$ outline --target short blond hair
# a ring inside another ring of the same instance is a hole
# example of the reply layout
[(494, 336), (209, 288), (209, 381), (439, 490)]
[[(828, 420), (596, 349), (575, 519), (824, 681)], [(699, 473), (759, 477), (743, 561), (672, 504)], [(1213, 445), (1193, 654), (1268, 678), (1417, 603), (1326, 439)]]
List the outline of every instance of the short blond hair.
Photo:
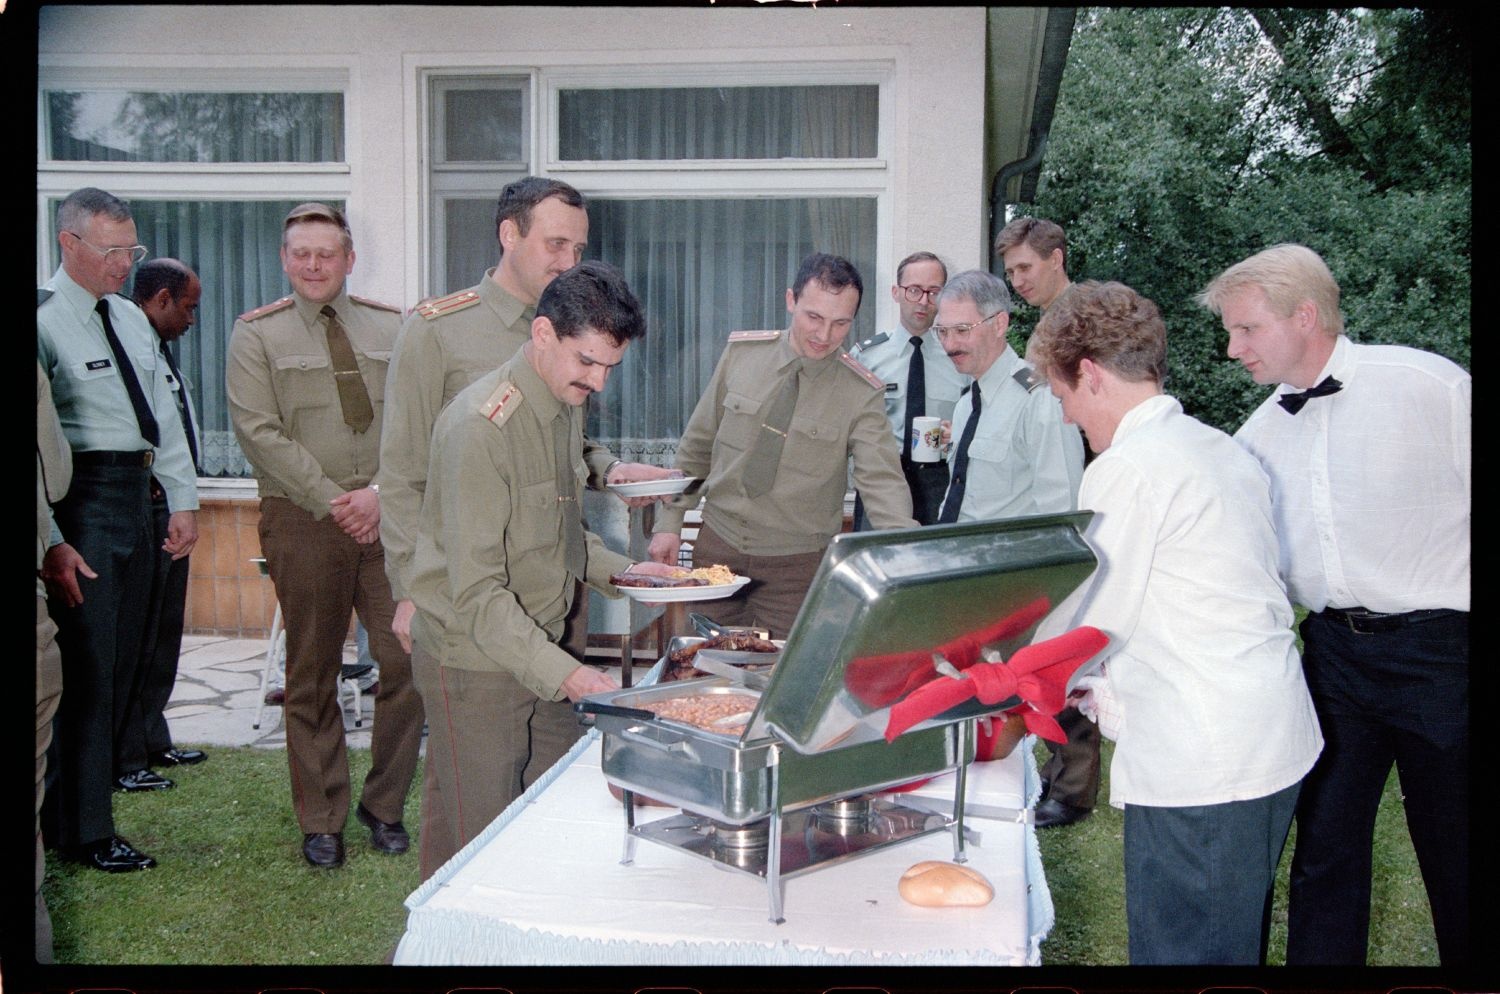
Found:
[(1205, 287), (1196, 297), (1197, 302), (1217, 315), (1221, 315), (1224, 302), (1230, 295), (1248, 287), (1258, 287), (1263, 291), (1273, 312), (1282, 318), (1288, 318), (1302, 301), (1311, 301), (1317, 309), (1319, 329), (1331, 337), (1342, 334), (1345, 322), (1340, 309), (1340, 288), (1323, 259), (1311, 249), (1296, 243), (1281, 243), (1258, 253), (1228, 268)]

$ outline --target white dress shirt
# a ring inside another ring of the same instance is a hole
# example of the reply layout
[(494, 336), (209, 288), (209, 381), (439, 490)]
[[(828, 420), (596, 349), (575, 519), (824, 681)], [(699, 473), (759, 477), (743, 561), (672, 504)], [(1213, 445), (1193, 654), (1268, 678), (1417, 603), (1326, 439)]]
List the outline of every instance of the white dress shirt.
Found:
[[(980, 417), (968, 453), (967, 479), (958, 522), (1074, 511), (1083, 470), (1083, 444), (1077, 427), (1063, 422), (1061, 406), (1043, 381), (1029, 389), (1016, 379), (1017, 373), (1031, 368), (1008, 346), (978, 380), (981, 392)], [(966, 391), (956, 406), (952, 427), (953, 452), (949, 455), (950, 467), (972, 411), (972, 394)]]
[[(886, 414), (898, 442), (905, 448), (905, 409), (909, 366), (914, 348), (910, 332), (900, 325), (895, 330), (860, 342), (850, 354), (885, 383), (884, 397)], [(925, 415), (951, 421), (956, 403), (969, 378), (959, 373), (942, 347), (936, 334), (930, 330), (922, 336), (925, 392)]]
[(1226, 435), (1183, 414), (1177, 399), (1163, 394), (1137, 405), (1122, 418), (1110, 446), (1085, 470), (1079, 505), (1096, 513), (1085, 535), (1100, 561), (1094, 576), (1051, 614), (1036, 635), (1039, 640), (1080, 625), (1093, 625), (1110, 635), (1105, 677), (1111, 702), (1125, 716), (1110, 769), (1111, 805), (1198, 806), (1264, 797), (1301, 781), (1323, 745), (1292, 632), (1293, 613), (1277, 573), (1268, 479), (1257, 463)]
[(1444, 357), (1404, 347), (1354, 344), (1342, 335), (1316, 383), (1331, 375), (1343, 385), (1339, 393), (1312, 399), (1293, 417), (1275, 402), (1277, 397), (1296, 388), (1284, 387), (1265, 400), (1234, 437), (1258, 459), (1271, 478), (1281, 569), (1293, 601), (1313, 610), (1360, 607), (1387, 614), (1440, 608), (1469, 611), (1472, 412), (1470, 375)]

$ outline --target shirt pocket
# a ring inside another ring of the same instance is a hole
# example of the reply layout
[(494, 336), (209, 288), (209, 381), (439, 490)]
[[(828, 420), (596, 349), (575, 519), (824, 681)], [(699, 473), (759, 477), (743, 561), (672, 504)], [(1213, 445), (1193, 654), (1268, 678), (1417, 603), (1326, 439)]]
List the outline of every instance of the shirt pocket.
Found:
[(362, 372), (372, 402), (378, 410), (383, 403), (388, 370), (393, 350), (370, 350), (363, 353), (367, 362), (362, 364)]
[(1002, 466), (1012, 460), (1012, 440), (1008, 432), (981, 437), (977, 435), (971, 441), (968, 452), (970, 461), (998, 466)]
[(102, 379), (116, 375), (116, 364), (113, 356), (101, 356), (97, 358), (77, 362), (72, 365), (73, 375), (78, 381), (86, 381)]
[(558, 499), (556, 480), (545, 480), (523, 485), (518, 488), (513, 518), (508, 527), (507, 548), (517, 554), (558, 548), (560, 532), (560, 503)]
[(759, 414), (762, 401), (734, 392), (726, 392), (723, 404), (723, 412), (717, 442), (737, 451), (746, 451), (754, 445), (762, 429)]
[(836, 467), (844, 458), (846, 450), (843, 432), (832, 423), (810, 418), (794, 418), (789, 431), (783, 458), (783, 467), (789, 464), (806, 475), (820, 480), (830, 475), (830, 467)]
[(329, 357), (318, 354), (289, 354), (273, 357), (276, 390), (284, 416), (299, 410), (329, 406), (335, 400), (337, 392), (332, 379)]

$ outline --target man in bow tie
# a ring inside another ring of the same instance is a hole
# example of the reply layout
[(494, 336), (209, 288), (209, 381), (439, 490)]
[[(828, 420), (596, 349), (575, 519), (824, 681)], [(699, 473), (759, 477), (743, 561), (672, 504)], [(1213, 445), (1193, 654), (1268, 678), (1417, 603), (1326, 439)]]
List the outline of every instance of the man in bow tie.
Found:
[(1200, 302), (1220, 316), (1229, 337), (1228, 355), (1242, 363), (1258, 384), (1279, 385), (1235, 435), (1271, 476), (1281, 573), (1293, 601), (1310, 610), (1302, 626), (1305, 671), (1327, 745), (1304, 785), (1297, 809), (1297, 844), (1291, 874), (1287, 964), (1364, 964), (1366, 956), (1371, 888), (1371, 840), (1376, 811), (1393, 762), (1399, 772), (1408, 823), (1429, 898), (1442, 964), (1451, 967), (1468, 959), (1468, 620), (1470, 580), (1471, 376), (1446, 358), (1404, 347), (1356, 344), (1344, 335), (1338, 285), (1321, 257), (1304, 246), (1283, 243), (1228, 268), (1199, 295)]

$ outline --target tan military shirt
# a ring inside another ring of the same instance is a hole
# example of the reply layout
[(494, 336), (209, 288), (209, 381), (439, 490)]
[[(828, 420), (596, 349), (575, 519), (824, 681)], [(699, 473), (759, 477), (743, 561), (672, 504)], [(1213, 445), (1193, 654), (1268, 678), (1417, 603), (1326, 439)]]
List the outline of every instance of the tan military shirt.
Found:
[[(586, 473), (581, 427), (585, 411), (557, 401), (521, 352), (461, 392), (437, 419), (432, 442), (432, 460), (407, 593), (417, 606), (412, 633), (423, 646), (436, 646), (441, 665), (462, 669), (507, 671), (541, 699), (560, 700), (562, 682), (579, 663), (558, 645), (577, 584), (564, 565), (563, 515), (581, 515), (580, 501)], [(619, 596), (607, 577), (630, 566), (630, 559), (608, 549), (596, 536), (586, 533), (586, 583), (611, 596)], [(566, 420), (570, 441), (569, 465), (560, 471), (573, 474), (573, 501), (559, 501), (552, 424), (557, 417)]]
[(913, 527), (911, 496), (900, 467), (900, 453), (885, 415), (883, 384), (842, 352), (803, 366), (795, 408), (773, 488), (754, 501), (744, 494), (744, 463), (762, 430), (758, 413), (779, 384), (782, 371), (797, 359), (786, 332), (739, 333), (732, 337), (678, 445), (676, 466), (687, 475), (706, 478), (697, 495), (686, 495), (662, 506), (654, 531), (680, 533), (684, 513), (705, 495), (704, 521), (727, 542), (746, 555), (784, 555), (820, 551), (840, 531), (849, 460), (871, 524), (876, 528)]
[(45, 598), (46, 593), (40, 574), (47, 549), (63, 541), (64, 537), (58, 531), (49, 506), (64, 498), (70, 483), (72, 467), (71, 449), (65, 437), (52, 398), (49, 379), (39, 360), (38, 367), (37, 425), (37, 535), (38, 539), (37, 562), (37, 594)]
[(346, 330), (373, 407), (374, 422), (362, 433), (345, 424), (329, 354), (326, 324), (319, 305), (294, 295), (241, 316), (232, 330), (227, 367), (227, 395), (235, 436), (254, 470), (260, 497), (287, 497), (319, 519), (330, 513), (329, 501), (343, 493), (372, 483), (378, 464), (386, 374), (400, 322), (400, 309), (342, 293), (331, 304)]
[[(432, 431), (440, 413), (462, 390), (512, 357), (528, 339), (535, 308), (520, 301), (494, 281), (492, 267), (477, 286), (423, 303), (408, 317), (397, 341), (386, 384), (386, 405), (380, 461), (381, 539), (386, 553), (386, 567), (395, 600), (406, 600), (421, 506), (426, 488)], [(592, 477), (602, 487), (603, 477), (614, 457), (604, 446), (585, 445), (585, 457)]]

